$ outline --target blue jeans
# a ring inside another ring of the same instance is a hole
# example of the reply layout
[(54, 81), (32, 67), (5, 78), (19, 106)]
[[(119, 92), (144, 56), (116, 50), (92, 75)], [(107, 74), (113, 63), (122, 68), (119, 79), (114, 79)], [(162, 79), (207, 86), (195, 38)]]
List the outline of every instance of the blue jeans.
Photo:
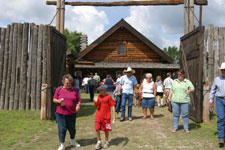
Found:
[(122, 100), (121, 95), (118, 95), (116, 98), (116, 109), (115, 109), (117, 113), (121, 112), (121, 102)]
[(216, 99), (216, 104), (217, 118), (218, 118), (217, 123), (217, 128), (218, 136), (219, 140), (225, 140), (225, 100), (218, 97)]
[(76, 114), (70, 115), (64, 115), (57, 113), (56, 114), (56, 119), (58, 126), (58, 134), (60, 142), (63, 143), (65, 142), (65, 138), (67, 129), (68, 129), (70, 134), (70, 138), (73, 139), (75, 138), (76, 130), (75, 126), (76, 122)]
[(176, 131), (178, 129), (180, 114), (182, 115), (182, 119), (184, 128), (184, 130), (188, 130), (189, 128), (189, 115), (190, 105), (189, 101), (188, 103), (177, 103), (172, 101), (171, 104), (172, 104), (173, 120), (173, 126)]
[(131, 118), (132, 116), (132, 110), (133, 98), (133, 94), (130, 94), (122, 93), (122, 100), (121, 104), (122, 110), (121, 117), (124, 118), (125, 118), (125, 115), (126, 103), (128, 99), (128, 117)]
[(85, 88), (85, 93), (89, 93), (89, 89), (88, 84), (85, 84), (84, 90)]

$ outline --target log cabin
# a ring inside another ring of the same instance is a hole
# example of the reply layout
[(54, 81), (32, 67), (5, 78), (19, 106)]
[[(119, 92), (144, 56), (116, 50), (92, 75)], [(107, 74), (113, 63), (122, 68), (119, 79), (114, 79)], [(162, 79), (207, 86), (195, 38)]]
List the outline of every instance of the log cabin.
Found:
[(96, 73), (96, 72), (100, 75), (101, 79), (105, 78), (107, 74), (110, 74), (115, 81), (118, 74), (122, 74), (123, 70), (128, 67), (132, 67), (136, 71), (135, 75), (138, 81), (140, 81), (145, 73), (151, 72), (154, 78), (158, 75), (165, 77), (167, 72), (173, 72), (180, 68), (178, 64), (172, 64), (173, 60), (159, 48), (129, 24), (123, 19), (121, 20), (101, 36), (79, 53), (75, 62), (75, 71), (80, 72), (84, 76), (85, 76), (91, 73)]

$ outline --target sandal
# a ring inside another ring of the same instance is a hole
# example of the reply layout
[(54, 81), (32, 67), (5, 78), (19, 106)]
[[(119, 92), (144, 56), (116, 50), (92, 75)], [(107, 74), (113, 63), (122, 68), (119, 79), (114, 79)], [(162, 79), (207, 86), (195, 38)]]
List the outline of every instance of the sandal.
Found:
[(176, 129), (174, 129), (170, 132), (175, 133), (176, 133)]
[(185, 131), (186, 133), (190, 133), (190, 130), (186, 129)]

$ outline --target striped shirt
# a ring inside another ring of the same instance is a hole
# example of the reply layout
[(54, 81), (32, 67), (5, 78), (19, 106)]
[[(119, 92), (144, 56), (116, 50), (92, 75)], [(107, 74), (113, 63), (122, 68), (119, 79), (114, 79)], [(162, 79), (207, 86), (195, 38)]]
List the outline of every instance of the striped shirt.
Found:
[(209, 97), (209, 101), (212, 102), (213, 102), (215, 96), (218, 97), (225, 97), (225, 78), (223, 76), (219, 76), (217, 77), (216, 77), (212, 86), (211, 89)]

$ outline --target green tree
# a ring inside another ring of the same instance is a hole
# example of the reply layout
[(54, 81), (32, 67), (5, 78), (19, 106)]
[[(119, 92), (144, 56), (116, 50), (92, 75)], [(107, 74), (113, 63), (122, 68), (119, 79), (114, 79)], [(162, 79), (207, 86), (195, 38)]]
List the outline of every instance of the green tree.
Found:
[(76, 32), (78, 31), (71, 32), (67, 29), (65, 29), (64, 34), (66, 36), (67, 40), (67, 49), (73, 50), (75, 54), (79, 53), (80, 51), (80, 40), (82, 33), (80, 32)]
[(180, 50), (175, 46), (171, 47), (169, 46), (168, 48), (164, 48), (163, 51), (169, 56), (173, 59), (173, 63), (175, 64), (179, 63), (180, 59)]

